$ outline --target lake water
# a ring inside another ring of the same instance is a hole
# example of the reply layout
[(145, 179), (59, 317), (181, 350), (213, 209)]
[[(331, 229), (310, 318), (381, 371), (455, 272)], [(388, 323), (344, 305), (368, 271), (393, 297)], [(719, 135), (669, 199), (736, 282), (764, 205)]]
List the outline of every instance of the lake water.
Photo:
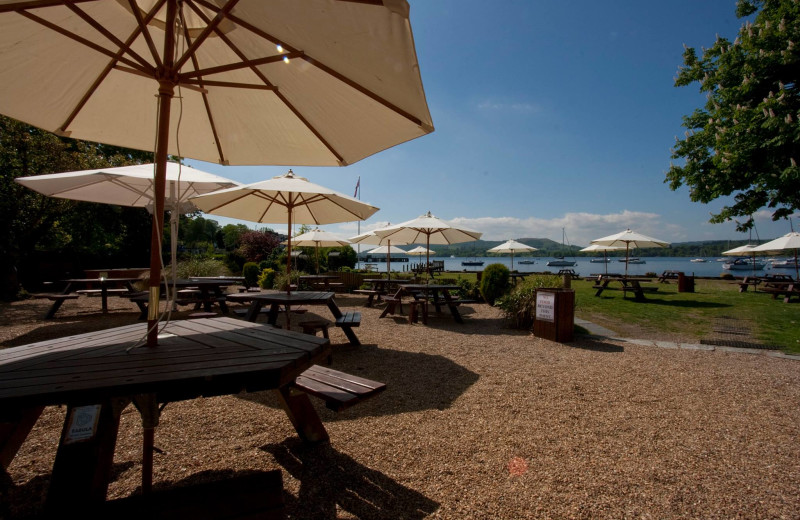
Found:
[[(628, 274), (635, 275), (643, 275), (649, 272), (660, 274), (666, 270), (681, 271), (688, 275), (716, 277), (725, 272), (744, 277), (747, 273), (743, 271), (727, 271), (722, 268), (722, 262), (716, 261), (716, 257), (706, 258), (707, 262), (701, 263), (693, 263), (689, 257), (639, 257), (645, 264), (632, 264), (628, 266)], [(609, 273), (625, 274), (625, 263), (619, 261), (619, 257), (612, 257), (610, 263), (591, 263), (589, 257), (566, 258), (567, 260), (577, 262), (575, 266), (569, 267), (547, 267), (547, 262), (555, 259), (543, 257), (536, 258), (528, 257), (514, 257), (514, 269), (520, 272), (542, 272), (549, 271), (557, 274), (559, 269), (566, 268), (574, 269), (579, 275), (584, 276), (606, 272), (606, 265)], [(511, 269), (511, 256), (497, 257), (459, 258), (442, 257), (430, 257), (430, 260), (444, 261), (445, 270), (473, 272), (482, 270), (491, 263), (500, 263)], [(424, 263), (426, 258), (422, 257), (420, 261), (412, 257), (409, 262), (392, 262), (392, 272), (400, 272), (409, 270), (411, 265), (420, 262)], [(484, 261), (484, 266), (462, 266), (461, 261)], [(386, 262), (374, 262), (379, 272), (386, 272)], [(768, 267), (756, 274), (762, 274), (766, 272), (784, 272), (786, 269), (772, 269)], [(534, 260), (536, 264), (519, 264), (519, 260)], [(357, 267), (362, 267), (364, 263), (359, 263)]]

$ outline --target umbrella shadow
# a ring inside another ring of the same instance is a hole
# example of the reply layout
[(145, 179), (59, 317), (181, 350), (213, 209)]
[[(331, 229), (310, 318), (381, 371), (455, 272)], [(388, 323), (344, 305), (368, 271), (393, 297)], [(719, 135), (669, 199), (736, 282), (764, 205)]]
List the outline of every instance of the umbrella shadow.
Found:
[(576, 335), (574, 342), (566, 344), (570, 347), (596, 352), (607, 353), (621, 353), (625, 351), (623, 346), (607, 343), (602, 339), (596, 336), (587, 334)]
[[(317, 399), (313, 399), (323, 421), (350, 420), (362, 417), (373, 417), (394, 415), (408, 412), (447, 409), (479, 379), (479, 375), (443, 356), (379, 348), (366, 350), (338, 351), (334, 356), (331, 368), (361, 377), (386, 383), (387, 387), (384, 392), (351, 408), (335, 413), (329, 410)], [(280, 404), (272, 391), (239, 394), (239, 398), (281, 410)]]
[(290, 438), (280, 443), (263, 445), (261, 449), (273, 455), (276, 460), (289, 474), (301, 483), (297, 498), (289, 494), (286, 503), (288, 516), (297, 519), (337, 519), (337, 506), (358, 518), (387, 518), (422, 519), (435, 512), (440, 505), (417, 491), (404, 486), (382, 473), (364, 466), (351, 457), (337, 451), (327, 443), (312, 445), (306, 444), (296, 438)]

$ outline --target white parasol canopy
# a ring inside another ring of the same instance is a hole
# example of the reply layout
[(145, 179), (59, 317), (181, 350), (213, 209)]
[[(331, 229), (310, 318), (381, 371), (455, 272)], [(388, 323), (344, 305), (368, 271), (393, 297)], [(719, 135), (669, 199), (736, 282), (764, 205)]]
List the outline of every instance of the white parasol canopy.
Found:
[[(155, 196), (154, 181), (155, 163), (59, 173), (16, 178), (16, 182), (47, 196), (79, 201), (112, 204), (121, 206), (146, 208), (152, 213)], [(172, 278), (176, 277), (177, 240), (179, 214), (195, 211), (194, 205), (188, 201), (189, 197), (239, 185), (239, 183), (229, 179), (173, 162), (168, 162), (166, 170), (165, 199), (164, 208), (171, 211), (171, 240)]]
[(626, 266), (625, 271), (627, 276), (629, 252), (630, 248), (669, 247), (669, 242), (647, 236), (628, 229), (622, 232), (591, 241), (591, 244), (606, 246), (617, 246), (624, 247), (626, 251)]
[[(369, 231), (356, 236), (349, 239), (352, 243), (383, 246), (384, 245), (391, 247), (392, 240), (377, 235), (374, 229), (373, 231)], [(391, 250), (387, 254), (386, 263), (387, 279), (391, 279)], [(404, 245), (410, 244), (411, 242), (401, 241), (396, 241), (397, 244)], [(391, 226), (388, 223), (386, 227)]]
[[(315, 247), (315, 257), (317, 274), (319, 272), (319, 268), (318, 247), (337, 247), (349, 245), (351, 243), (347, 239), (336, 234), (315, 228), (315, 229), (296, 236), (291, 240), (295, 246), (310, 247)], [(282, 243), (288, 245), (288, 240)]]
[[(287, 257), (291, 257), (291, 228), (293, 223), (318, 225), (360, 220), (365, 220), (380, 209), (352, 197), (310, 182), (305, 178), (297, 176), (290, 170), (285, 174), (268, 180), (194, 197), (190, 200), (205, 213), (261, 223), (288, 223)], [(287, 275), (291, 270), (291, 262), (287, 262)]]
[(514, 240), (511, 239), (495, 247), (488, 250), (489, 252), (504, 253), (511, 253), (511, 268), (513, 271), (513, 256), (515, 251), (534, 251), (538, 249)]
[(367, 253), (372, 254), (400, 254), (404, 255), (408, 252), (395, 246), (384, 245), (386, 246), (380, 246), (371, 250), (367, 251)]
[(405, 0), (382, 3), (329, 0), (130, 0), (126, 1), (0, 0), (0, 113), (64, 136), (155, 152), (156, 174), (148, 323), (148, 346), (157, 345), (160, 258), (158, 248), (163, 221), (163, 187), (168, 154), (227, 164), (347, 165), (390, 147), (434, 131), (422, 85)]
[[(446, 244), (459, 243), (477, 240), (481, 237), (482, 233), (471, 229), (459, 227), (435, 216), (429, 211), (424, 215), (408, 221), (381, 229), (375, 230), (375, 234), (383, 238), (409, 244), (425, 242), (428, 249), (430, 244)], [(426, 255), (426, 266), (429, 266), (429, 255)]]
[(426, 248), (422, 246), (418, 246), (418, 247), (412, 249), (408, 251), (407, 250), (407, 254), (417, 256), (428, 255), (436, 252), (434, 251)]
[(790, 250), (794, 250), (794, 260), (796, 275), (796, 279), (800, 280), (800, 269), (798, 269), (798, 251), (800, 248), (800, 233), (792, 231), (783, 236), (771, 241), (753, 248), (753, 251), (769, 253)]

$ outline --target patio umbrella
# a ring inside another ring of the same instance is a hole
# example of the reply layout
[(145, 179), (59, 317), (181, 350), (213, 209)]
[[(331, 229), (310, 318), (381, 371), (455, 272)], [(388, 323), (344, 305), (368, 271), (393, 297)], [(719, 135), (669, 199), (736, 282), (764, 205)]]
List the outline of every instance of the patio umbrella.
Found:
[(625, 248), (621, 246), (604, 246), (596, 244), (593, 244), (580, 250), (582, 252), (591, 252), (602, 251), (604, 255), (605, 273), (608, 274), (607, 251), (620, 250)]
[(506, 242), (488, 250), (489, 252), (504, 253), (511, 253), (511, 268), (513, 271), (513, 256), (515, 251), (534, 251), (538, 249), (519, 242), (512, 239), (507, 241)]
[(754, 277), (756, 274), (756, 268), (757, 266), (755, 258), (756, 254), (756, 248), (759, 247), (757, 244), (747, 244), (725, 251), (721, 253), (722, 255), (731, 256), (741, 257), (749, 255), (752, 257), (753, 275)]
[[(59, 198), (89, 202), (112, 204), (121, 206), (146, 208), (152, 213), (155, 198), (154, 177), (155, 163), (128, 166), (106, 168), (15, 178), (16, 182), (44, 195)], [(172, 275), (174, 280), (176, 273), (177, 241), (179, 215), (197, 210), (193, 204), (188, 201), (188, 197), (236, 186), (238, 182), (174, 162), (168, 162), (166, 166), (166, 181), (164, 197), (164, 209), (169, 210), (171, 214), (171, 243)]]
[(434, 131), (420, 77), (406, 0), (382, 3), (327, 0), (297, 0), (277, 2), (258, 0), (130, 0), (126, 1), (0, 0), (0, 113), (64, 136), (155, 152), (155, 210), (152, 236), (148, 346), (157, 344), (160, 253), (158, 249), (163, 217), (163, 192), (168, 154), (227, 164), (348, 165), (377, 152)]
[(626, 253), (626, 262), (625, 275), (627, 276), (628, 267), (629, 251), (631, 247), (645, 248), (650, 247), (668, 247), (670, 243), (647, 236), (628, 229), (622, 232), (597, 239), (591, 241), (591, 244), (606, 246), (616, 246), (625, 247)]
[[(465, 242), (477, 240), (482, 236), (481, 232), (459, 227), (435, 216), (430, 211), (420, 217), (392, 226), (374, 231), (377, 236), (396, 241), (400, 240), (406, 243), (419, 243), (425, 240), (427, 250), (431, 243), (438, 244), (448, 244)], [(426, 254), (426, 266), (429, 270), (429, 254)]]
[(793, 250), (794, 254), (794, 260), (796, 275), (796, 279), (800, 280), (800, 270), (798, 267), (798, 249), (800, 249), (800, 233), (793, 231), (783, 236), (754, 248), (753, 251), (764, 252), (776, 252), (788, 250)]
[[(360, 244), (384, 246), (392, 247), (392, 239), (387, 239), (379, 236), (372, 230), (350, 238), (351, 243)], [(387, 279), (391, 279), (391, 248), (387, 252), (386, 265), (387, 275)], [(395, 244), (406, 245), (412, 242), (400, 241), (395, 241)]]
[[(314, 230), (295, 236), (292, 240), (295, 246), (310, 247), (315, 247), (315, 252), (316, 268), (317, 274), (319, 274), (318, 247), (336, 247), (349, 245), (350, 241), (336, 234), (315, 228)], [(288, 241), (282, 242), (288, 245)]]
[(428, 255), (435, 252), (424, 247), (420, 246), (417, 247), (412, 249), (406, 252), (407, 254), (417, 256)]
[[(380, 209), (352, 197), (310, 182), (305, 178), (297, 176), (290, 169), (286, 174), (263, 181), (194, 197), (190, 200), (201, 210), (209, 214), (262, 223), (288, 223), (287, 256), (287, 275), (291, 274), (291, 250), (292, 246), (291, 231), (293, 223), (318, 225), (366, 219)], [(291, 290), (287, 286), (287, 294)]]

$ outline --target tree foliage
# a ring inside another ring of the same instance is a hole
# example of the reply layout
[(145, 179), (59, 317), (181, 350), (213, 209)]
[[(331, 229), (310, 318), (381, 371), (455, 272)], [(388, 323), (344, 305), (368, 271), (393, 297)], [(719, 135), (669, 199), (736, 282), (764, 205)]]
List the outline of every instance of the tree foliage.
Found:
[[(152, 154), (123, 148), (60, 137), (0, 115), (0, 220), (3, 224), (0, 229), (0, 297), (14, 297), (18, 279), (23, 281), (37, 276), (35, 259), (40, 258), (44, 251), (60, 263), (77, 262), (90, 256), (98, 261), (125, 258), (130, 263), (141, 257), (146, 263), (149, 250), (151, 219), (147, 212), (139, 209), (78, 202), (43, 196), (13, 181), (16, 177), (152, 162)], [(113, 267), (109, 262), (101, 267)]]
[(237, 252), (248, 261), (253, 262), (259, 262), (269, 258), (272, 253), (280, 244), (280, 236), (269, 228), (255, 231), (248, 231), (241, 234), (240, 239), (241, 244)]
[[(724, 207), (709, 220), (714, 223), (729, 221), (738, 216), (749, 216), (764, 207), (771, 209), (773, 221), (788, 217), (800, 207), (800, 97), (798, 81), (800, 70), (800, 3), (796, 0), (738, 0), (737, 16), (744, 18), (755, 14), (754, 21), (745, 21), (734, 43), (718, 36), (713, 46), (698, 54), (694, 48), (685, 48), (683, 63), (675, 82), (676, 86), (687, 86), (697, 82), (707, 95), (706, 105), (684, 118), (685, 137), (677, 141), (671, 157), (686, 160), (683, 166), (671, 165), (666, 180), (673, 191), (683, 185), (689, 186), (691, 201), (707, 203), (722, 196), (733, 195), (733, 204)], [(752, 226), (752, 219), (736, 223), (741, 232)]]

